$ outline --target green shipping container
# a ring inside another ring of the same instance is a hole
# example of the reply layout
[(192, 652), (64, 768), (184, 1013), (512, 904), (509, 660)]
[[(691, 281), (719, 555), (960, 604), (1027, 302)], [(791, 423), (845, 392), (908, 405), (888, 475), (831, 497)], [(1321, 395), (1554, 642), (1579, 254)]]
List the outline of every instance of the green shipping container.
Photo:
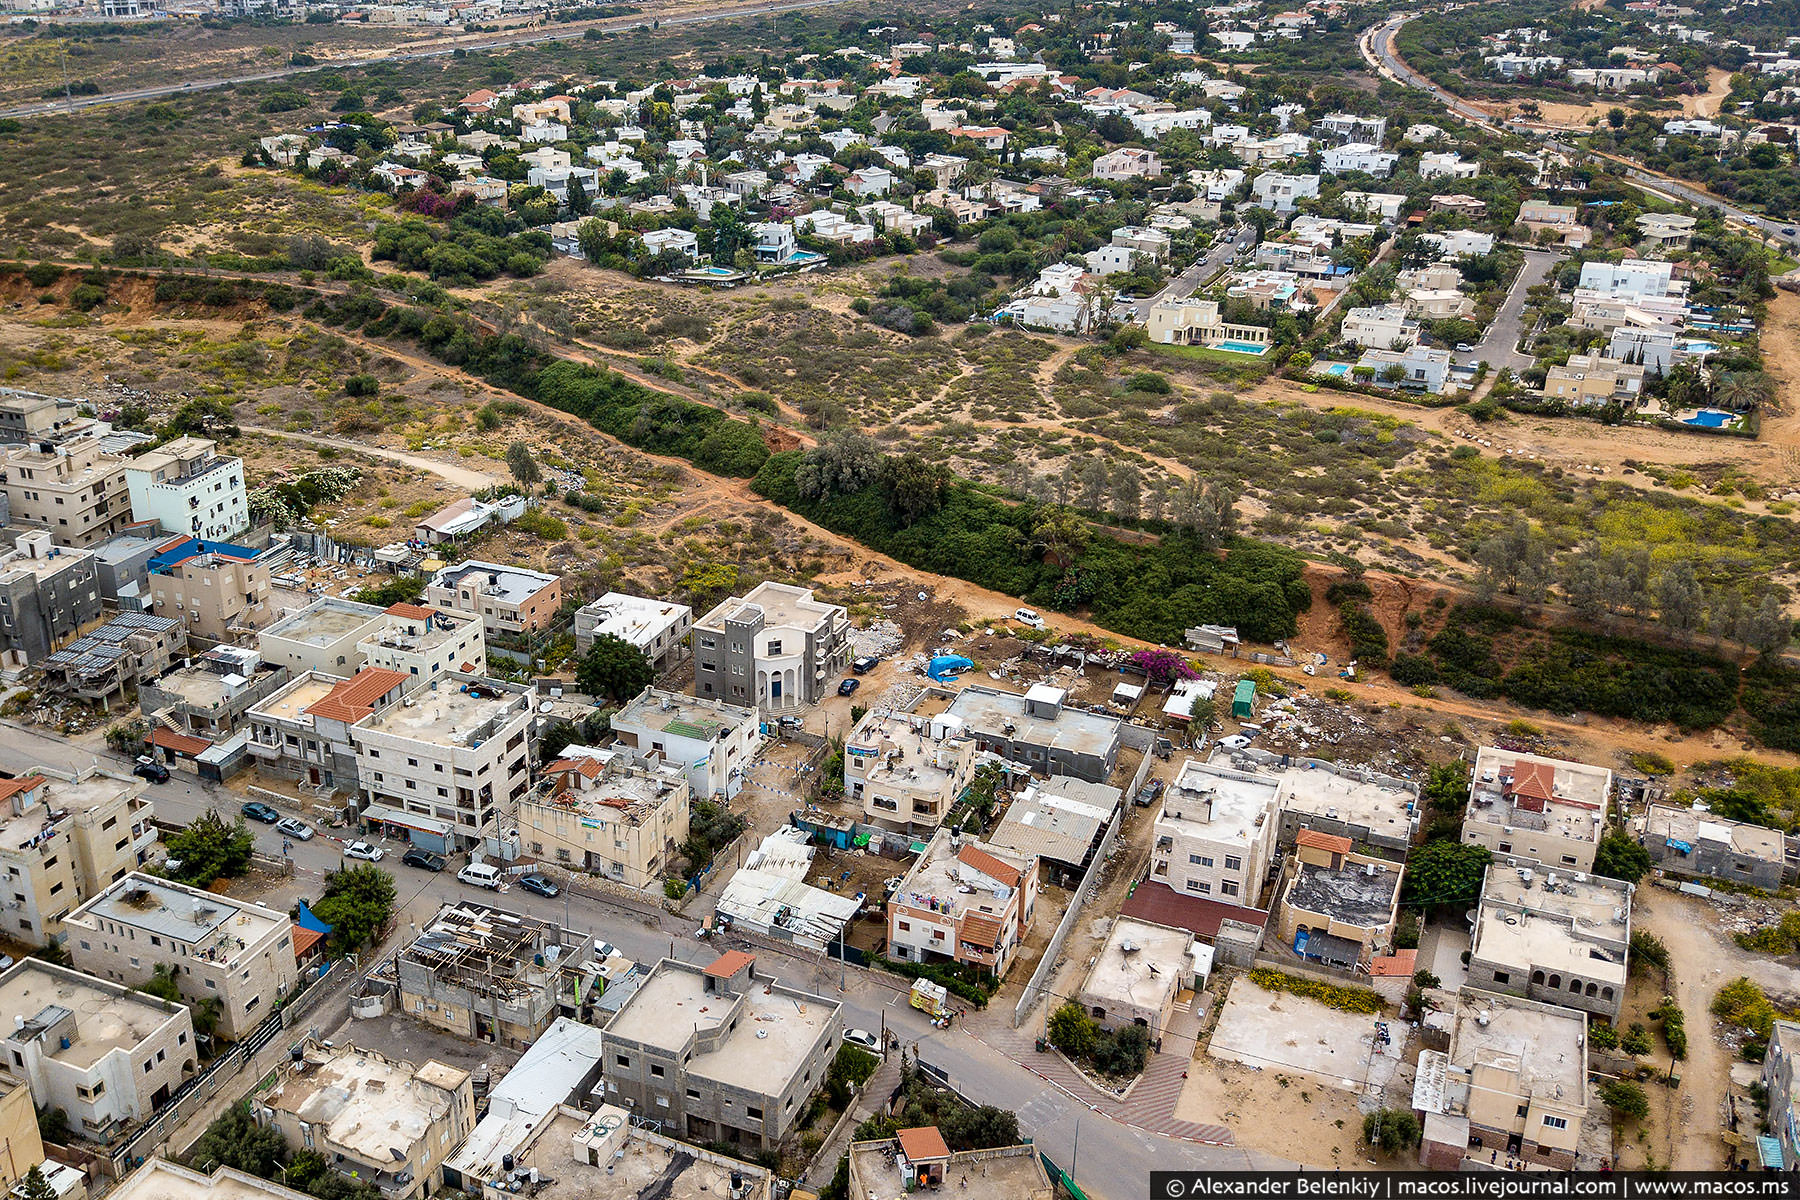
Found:
[(1245, 679), (1239, 681), (1235, 689), (1231, 712), (1234, 720), (1248, 720), (1253, 717), (1256, 686), (1253, 680)]

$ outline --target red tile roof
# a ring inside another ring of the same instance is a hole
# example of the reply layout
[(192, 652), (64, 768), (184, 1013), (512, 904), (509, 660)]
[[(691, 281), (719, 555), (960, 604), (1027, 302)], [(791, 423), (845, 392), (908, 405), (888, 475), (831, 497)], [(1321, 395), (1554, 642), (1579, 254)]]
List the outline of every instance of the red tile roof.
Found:
[(415, 620), (427, 620), (436, 615), (435, 610), (425, 606), (401, 602), (391, 605), (384, 611), (388, 614)]
[(159, 725), (152, 728), (149, 740), (153, 746), (170, 750), (181, 756), (194, 757), (210, 748), (213, 744), (210, 740), (180, 733)]
[(292, 937), (294, 952), (297, 959), (304, 957), (325, 935), (322, 931), (304, 928), (295, 924), (292, 928)]
[(1353, 849), (1354, 843), (1347, 837), (1332, 835), (1304, 828), (1296, 835), (1296, 846), (1323, 850), (1333, 853), (1347, 854)]
[(28, 775), (12, 779), (0, 780), (0, 800), (7, 800), (19, 793), (32, 790), (48, 782), (47, 778), (40, 775)]
[(950, 1150), (937, 1126), (924, 1127), (898, 1130), (896, 1136), (902, 1151), (910, 1163), (950, 1158)]
[(604, 768), (600, 760), (590, 757), (583, 757), (578, 759), (560, 759), (543, 768), (543, 774), (548, 776), (576, 772), (590, 779), (599, 778)]
[(1411, 977), (1415, 971), (1418, 950), (1414, 949), (1402, 949), (1391, 956), (1372, 958), (1369, 967), (1370, 975), (1376, 977)]
[(754, 956), (746, 952), (733, 950), (724, 954), (706, 967), (704, 973), (709, 976), (719, 978), (729, 978), (755, 962)]
[(963, 846), (958, 853), (958, 861), (1009, 887), (1017, 887), (1022, 877), (1019, 870), (988, 852), (973, 846)]
[(989, 915), (977, 913), (969, 913), (962, 918), (959, 935), (962, 939), (991, 950), (999, 946), (1003, 927), (999, 921)]
[(409, 679), (408, 675), (387, 669), (370, 667), (361, 670), (349, 680), (336, 684), (327, 695), (307, 708), (306, 712), (314, 716), (354, 723), (372, 714), (376, 702), (396, 688), (404, 685)]
[(1217, 936), (1221, 922), (1230, 919), (1257, 926), (1265, 925), (1269, 916), (1267, 912), (1181, 894), (1163, 884), (1147, 881), (1142, 883), (1120, 909), (1122, 915), (1193, 932), (1196, 936), (1209, 941)]

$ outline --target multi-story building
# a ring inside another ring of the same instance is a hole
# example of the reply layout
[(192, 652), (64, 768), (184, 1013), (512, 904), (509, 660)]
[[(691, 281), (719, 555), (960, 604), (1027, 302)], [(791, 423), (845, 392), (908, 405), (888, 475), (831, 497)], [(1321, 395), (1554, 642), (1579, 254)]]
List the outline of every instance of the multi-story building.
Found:
[(509, 809), (530, 787), (530, 737), (534, 715), (530, 692), (525, 688), (488, 679), (453, 674), (427, 685), (400, 705), (393, 705), (360, 719), (353, 734), (359, 786), (373, 805), (429, 816), (453, 824), (457, 849), (475, 842), (503, 809)]
[(1320, 161), (1320, 170), (1330, 174), (1363, 173), (1378, 178), (1385, 178), (1390, 175), (1399, 157), (1398, 153), (1382, 150), (1379, 146), (1367, 143), (1352, 142), (1322, 150)]
[(385, 1200), (412, 1200), (435, 1193), (441, 1183), (443, 1163), (476, 1125), (471, 1072), (432, 1059), (419, 1066), (349, 1044), (335, 1045), (307, 1037), (294, 1060), (275, 1073), (273, 1087), (254, 1096), (253, 1108), (259, 1123), (279, 1132), (291, 1151), (311, 1150), (351, 1182), (375, 1186)]
[(900, 833), (922, 834), (938, 827), (973, 773), (974, 740), (968, 735), (960, 718), (944, 714), (929, 718), (885, 709), (870, 709), (851, 733), (844, 745), (844, 775), (847, 800), (862, 807), (866, 821)]
[(1092, 177), (1099, 180), (1124, 182), (1136, 179), (1151, 179), (1160, 177), (1164, 172), (1164, 165), (1154, 152), (1140, 148), (1122, 147), (1098, 156), (1092, 161), (1091, 172)]
[(981, 686), (964, 686), (945, 713), (945, 717), (959, 719), (979, 751), (990, 752), (1046, 775), (1067, 775), (1097, 783), (1105, 782), (1115, 767), (1122, 740), (1120, 719), (1066, 707), (1067, 690), (1040, 683), (1021, 695)]
[(1413, 1108), (1424, 1115), (1420, 1162), (1429, 1169), (1455, 1171), (1467, 1164), (1478, 1170), (1492, 1170), (1504, 1161), (1547, 1170), (1565, 1171), (1573, 1169), (1587, 1102), (1586, 1016), (1581, 1012), (1464, 987), (1458, 994), (1448, 1050), (1423, 1049), (1415, 1081)]
[(377, 627), (357, 642), (357, 653), (367, 666), (393, 671), (409, 677), (408, 692), (415, 691), (432, 681), (453, 674), (485, 676), (487, 665), (484, 621), (472, 613), (441, 610), (413, 604), (397, 603), (386, 609)]
[(1030, 1144), (952, 1152), (937, 1126), (899, 1129), (893, 1139), (853, 1142), (848, 1151), (849, 1187), (858, 1200), (904, 1200), (922, 1189), (944, 1194), (976, 1194), (984, 1200), (1052, 1200), (1056, 1190), (1047, 1176), (1038, 1151)]
[(16, 666), (35, 665), (101, 620), (102, 612), (95, 557), (90, 551), (54, 546), (50, 532), (35, 530), (19, 537), (16, 548), (0, 556), (0, 650), (9, 664)]
[(806, 993), (756, 973), (753, 955), (732, 950), (705, 967), (672, 958), (661, 959), (604, 1029), (606, 1101), (693, 1140), (768, 1148), (779, 1144), (793, 1129), (836, 1054), (841, 1030), (840, 1005), (827, 997)]
[(145, 861), (158, 836), (143, 780), (92, 769), (78, 775), (36, 766), (18, 778), (0, 780), (0, 884), (11, 897), (0, 909), (0, 932), (29, 946), (60, 944), (65, 940), (64, 916)]
[(1278, 937), (1300, 958), (1347, 970), (1366, 969), (1373, 958), (1392, 953), (1403, 866), (1399, 863), (1354, 853), (1349, 838), (1304, 829), (1297, 837), (1277, 909)]
[[(1406, 853), (1419, 829), (1421, 813), (1418, 784), (1346, 764), (1326, 768), (1312, 764), (1284, 766), (1272, 756), (1257, 769), (1272, 774), (1281, 782), (1278, 844), (1291, 845), (1303, 829), (1346, 837), (1356, 845)], [(1233, 758), (1234, 766), (1249, 762), (1247, 755)]]
[(230, 642), (259, 628), (270, 620), (270, 573), (267, 557), (251, 548), (190, 538), (166, 547), (148, 563), (148, 584), (154, 614), (185, 621), (191, 635), (213, 642)]
[(1477, 754), (1461, 841), (1484, 846), (1496, 854), (1528, 857), (1554, 870), (1590, 871), (1605, 827), (1607, 806), (1612, 794), (1612, 772), (1606, 768), (1493, 747), (1483, 747)]
[(518, 817), (520, 840), (533, 856), (641, 889), (657, 888), (689, 832), (691, 791), (688, 775), (681, 765), (633, 755), (628, 751), (569, 746), (558, 760), (543, 767), (537, 787), (520, 799)]
[(190, 436), (177, 439), (131, 460), (124, 469), (133, 520), (155, 522), (167, 533), (186, 535), (210, 541), (224, 541), (244, 530), (249, 523), (242, 459), (217, 455), (215, 441)]
[(1577, 286), (1582, 289), (1596, 291), (1614, 296), (1660, 298), (1684, 292), (1687, 285), (1673, 280), (1674, 264), (1664, 261), (1636, 259), (1626, 259), (1620, 262), (1592, 261), (1583, 264)]
[[(347, 680), (316, 672), (304, 673), (248, 709), (249, 732), (248, 749), (261, 771), (316, 787), (349, 790), (358, 779), (353, 729), (363, 719), (400, 703), (412, 677), (380, 668), (365, 668)], [(430, 808), (422, 799), (414, 808)]]
[(1314, 126), (1314, 131), (1318, 136), (1331, 139), (1341, 144), (1356, 142), (1381, 144), (1385, 137), (1387, 117), (1365, 117), (1339, 111), (1321, 118)]
[(1104, 947), (1094, 959), (1077, 998), (1080, 1004), (1104, 1029), (1116, 1029), (1135, 1023), (1146, 1028), (1153, 1043), (1160, 1040), (1173, 1015), (1178, 993), (1194, 986), (1196, 973), (1192, 952), (1195, 940), (1193, 932), (1121, 916), (1114, 921)]
[(424, 600), (432, 606), (480, 615), (489, 634), (519, 634), (544, 630), (555, 621), (562, 602), (562, 584), (560, 576), (478, 560), (467, 560), (439, 570), (426, 587)]
[(1654, 864), (1669, 875), (1715, 879), (1775, 892), (1800, 866), (1800, 847), (1779, 830), (1725, 819), (1711, 813), (1674, 805), (1654, 804), (1648, 807), (1639, 839)]
[(229, 1039), (240, 1039), (274, 1011), (281, 997), (293, 989), (299, 978), (290, 922), (286, 915), (257, 904), (201, 890), (139, 872), (130, 873), (65, 917), (70, 936), (65, 944), (77, 969), (135, 987), (149, 979), (158, 965), (168, 965), (184, 1002), (191, 1005), (214, 999), (221, 1006), (217, 1032)]
[(466, 901), (444, 907), (427, 928), (403, 951), (381, 968), (381, 974), (396, 986), (401, 1011), (416, 1020), (466, 1038), (516, 1049), (527, 1049), (557, 1018), (559, 969), (554, 962), (561, 947), (561, 928), (555, 923)]
[(722, 698), (726, 702), (769, 711), (793, 710), (820, 702), (835, 686), (833, 678), (846, 667), (850, 655), (849, 620), (845, 607), (816, 601), (811, 589), (764, 581), (744, 597), (727, 599), (694, 625), (695, 695), (703, 699)]
[(3, 1048), (9, 1069), (28, 1082), (35, 1102), (44, 1110), (61, 1109), (84, 1138), (103, 1143), (153, 1115), (197, 1068), (198, 1058), (190, 1009), (35, 958), (27, 958), (0, 976), (0, 1009), (12, 1017)]
[(143, 680), (162, 676), (187, 647), (187, 632), (181, 621), (125, 611), (112, 620), (74, 639), (42, 660), (44, 688), (52, 692), (79, 697), (108, 707)]
[(1489, 865), (1476, 915), (1467, 978), (1471, 986), (1582, 1010), (1616, 1021), (1624, 1007), (1633, 885), (1607, 877), (1543, 868), (1526, 859), (1502, 858)]
[(951, 961), (978, 965), (1002, 977), (1031, 931), (1039, 883), (1037, 858), (999, 850), (990, 844), (965, 839), (940, 826), (887, 902), (889, 951), (894, 958), (912, 962)]
[(263, 660), (257, 649), (222, 644), (192, 659), (189, 665), (173, 669), (153, 681), (139, 682), (139, 707), (147, 718), (183, 734), (213, 740), (233, 735), (244, 723), (249, 711), (285, 685), (289, 679), (287, 669)]
[(0, 1156), (0, 1187), (9, 1190), (28, 1174), (33, 1165), (43, 1164), (41, 1169), (46, 1173), (62, 1165), (46, 1161), (36, 1110), (29, 1082), (12, 1073), (10, 1060), (0, 1072), (0, 1146), (6, 1149)]
[(61, 426), (78, 416), (79, 402), (73, 399), (47, 395), (9, 387), (0, 389), (0, 441), (8, 444), (21, 443), (55, 436)]
[(0, 491), (4, 491), (12, 523), (48, 530), (56, 544), (87, 549), (116, 535), (132, 517), (125, 475), (128, 458), (102, 450), (98, 436), (84, 436), (62, 441), (10, 439), (28, 443), (6, 451), (0, 462)]
[(636, 646), (659, 671), (669, 666), (684, 648), (693, 622), (692, 608), (672, 602), (643, 598), (616, 592), (609, 592), (575, 611), (574, 622), (577, 655), (585, 655), (597, 636), (615, 636)]
[(1796, 1060), (1800, 1055), (1800, 1023), (1786, 1019), (1773, 1022), (1764, 1059), (1761, 1080), (1767, 1096), (1769, 1133), (1759, 1138), (1760, 1165), (1767, 1169), (1791, 1169), (1792, 1165), (1800, 1162), (1800, 1072), (1796, 1072)]
[(380, 607), (329, 596), (279, 620), (258, 632), (258, 646), (264, 658), (287, 668), (294, 677), (312, 671), (341, 676), (352, 675), (364, 662), (360, 644), (386, 626), (386, 613)]
[(1340, 341), (1367, 347), (1386, 349), (1404, 348), (1417, 342), (1420, 331), (1419, 325), (1413, 320), (1403, 304), (1389, 304), (1380, 306), (1351, 308), (1345, 315), (1340, 330)]
[(761, 736), (760, 719), (756, 708), (727, 704), (721, 699), (703, 700), (680, 693), (649, 688), (614, 714), (610, 724), (618, 743), (642, 755), (656, 755), (686, 769), (693, 797), (700, 799), (729, 798), (739, 793)]
[(1248, 909), (1256, 907), (1275, 852), (1280, 784), (1272, 777), (1189, 759), (1167, 791), (1154, 824), (1150, 879), (1181, 894), (1219, 899)]
[(1614, 401), (1631, 402), (1641, 394), (1646, 368), (1597, 354), (1572, 354), (1565, 364), (1553, 365), (1547, 369), (1544, 390), (1545, 396), (1563, 399), (1580, 406), (1600, 406)]

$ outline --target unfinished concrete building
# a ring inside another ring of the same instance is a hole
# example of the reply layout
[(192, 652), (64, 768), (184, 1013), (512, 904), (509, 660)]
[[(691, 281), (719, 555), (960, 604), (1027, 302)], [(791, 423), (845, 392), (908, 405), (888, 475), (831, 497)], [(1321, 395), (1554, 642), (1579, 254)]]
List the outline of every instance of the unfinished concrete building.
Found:
[(1617, 1020), (1625, 1000), (1632, 884), (1605, 877), (1545, 869), (1526, 859), (1504, 859), (1489, 865), (1478, 909), (1467, 977), (1469, 986), (1523, 996)]
[(528, 915), (510, 913), (470, 901), (444, 907), (427, 929), (376, 974), (397, 986), (401, 1010), (414, 1019), (471, 1039), (523, 1050), (545, 1031), (557, 1015), (557, 961), (561, 951), (560, 926)]

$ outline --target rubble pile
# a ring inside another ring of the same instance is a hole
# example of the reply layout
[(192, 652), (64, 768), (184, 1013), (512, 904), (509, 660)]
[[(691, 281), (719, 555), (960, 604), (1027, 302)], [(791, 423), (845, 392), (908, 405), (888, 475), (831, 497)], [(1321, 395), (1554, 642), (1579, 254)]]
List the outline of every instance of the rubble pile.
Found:
[(904, 644), (904, 633), (892, 620), (883, 619), (874, 622), (866, 629), (853, 629), (851, 636), (854, 657), (886, 657), (900, 650)]

